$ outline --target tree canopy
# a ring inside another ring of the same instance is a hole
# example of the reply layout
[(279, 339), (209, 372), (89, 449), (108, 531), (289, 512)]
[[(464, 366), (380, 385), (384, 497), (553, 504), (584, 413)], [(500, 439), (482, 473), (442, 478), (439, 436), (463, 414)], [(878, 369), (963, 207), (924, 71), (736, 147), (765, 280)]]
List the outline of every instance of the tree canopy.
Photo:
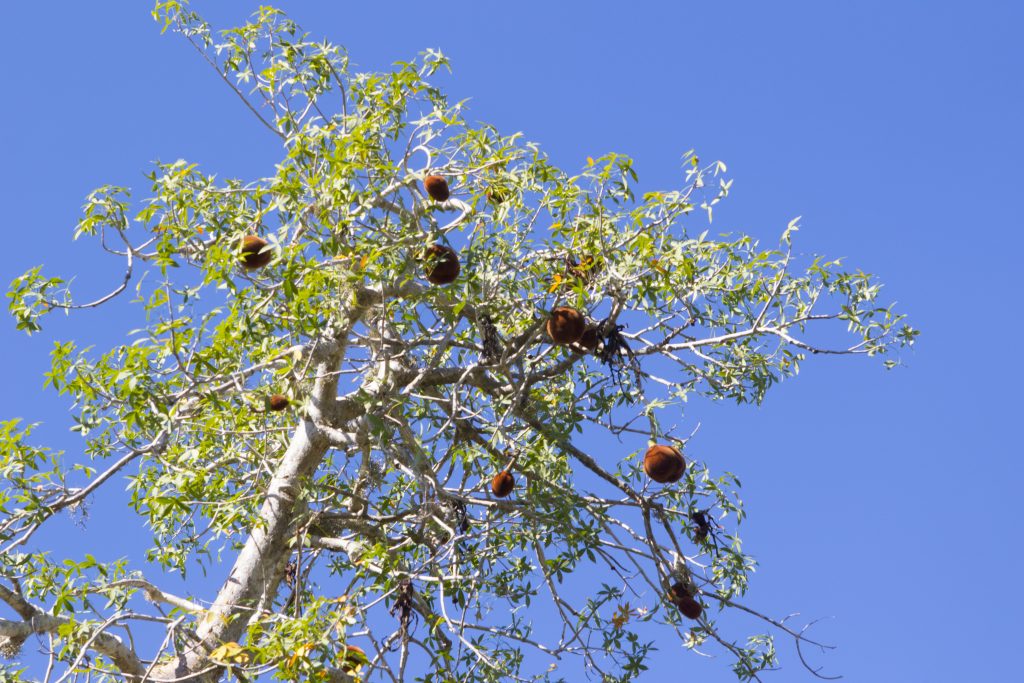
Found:
[[(97, 301), (78, 301), (64, 279), (33, 268), (11, 283), (8, 306), (19, 328), (35, 334), (53, 311), (79, 312), (130, 295), (139, 322), (127, 342), (102, 352), (69, 340), (55, 343), (46, 383), (68, 399), (83, 451), (66, 455), (35, 443), (31, 425), (0, 421), (0, 598), (15, 614), (0, 621), (6, 680), (23, 680), (19, 652), (30, 637), (52, 648), (51, 669), (68, 680), (181, 681), (249, 680), (424, 681), (578, 680), (583, 670), (603, 681), (629, 681), (641, 675), (652, 651), (672, 643), (727, 654), (742, 681), (776, 664), (775, 635), (812, 645), (804, 628), (762, 613), (745, 596), (755, 561), (741, 550), (739, 480), (702, 455), (686, 405), (691, 397), (758, 403), (775, 383), (796, 374), (806, 354), (879, 356), (889, 368), (917, 333), (880, 296), (878, 281), (835, 260), (801, 258), (792, 249), (796, 219), (771, 249), (746, 236), (709, 236), (709, 222), (731, 187), (725, 164), (684, 153), (679, 188), (641, 193), (631, 158), (608, 153), (573, 173), (554, 167), (536, 144), (466, 120), (464, 103), (451, 103), (431, 80), (449, 62), (436, 50), (384, 73), (352, 73), (343, 48), (312, 39), (280, 12), (264, 7), (242, 26), (217, 32), (181, 1), (157, 2), (154, 18), (192, 44), (281, 145), (281, 162), (261, 176), (223, 180), (187, 161), (155, 164), (142, 198), (125, 187), (103, 186), (89, 195), (74, 234), (125, 260), (118, 286)], [(124, 503), (153, 534), (147, 554), (108, 563), (40, 546), (35, 533), (57, 514), (79, 510), (95, 497), (124, 495)], [(161, 580), (199, 571), (221, 584), (210, 594), (176, 595)]]

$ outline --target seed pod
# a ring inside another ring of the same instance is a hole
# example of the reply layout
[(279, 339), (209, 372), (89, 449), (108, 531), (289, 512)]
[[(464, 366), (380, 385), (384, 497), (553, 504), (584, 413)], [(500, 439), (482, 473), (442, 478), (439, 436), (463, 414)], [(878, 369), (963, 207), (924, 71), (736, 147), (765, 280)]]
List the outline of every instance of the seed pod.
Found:
[(701, 603), (691, 596), (687, 596), (676, 603), (676, 605), (683, 615), (690, 619), (695, 620), (699, 619), (703, 610)]
[(690, 593), (685, 583), (681, 581), (676, 581), (668, 590), (666, 595), (670, 602), (676, 603), (684, 597), (690, 595)]
[(272, 394), (267, 401), (267, 407), (272, 411), (277, 412), (285, 410), (289, 405), (289, 400), (284, 395), (278, 394)]
[(682, 454), (674, 447), (666, 445), (653, 445), (646, 452), (643, 465), (645, 473), (653, 480), (660, 483), (672, 483), (678, 481), (683, 475), (686, 465)]
[(557, 307), (552, 311), (546, 326), (548, 335), (557, 344), (571, 344), (579, 341), (585, 331), (585, 320), (583, 314), (575, 309), (568, 307)]
[(457, 253), (451, 248), (441, 244), (436, 244), (427, 248), (424, 253), (425, 262), (424, 269), (424, 275), (429, 282), (436, 285), (447, 285), (454, 281), (460, 273), (460, 265)]
[(450, 191), (446, 179), (439, 175), (428, 175), (424, 180), (424, 186), (428, 195), (434, 200), (440, 202), (446, 201), (450, 196)]
[(692, 596), (683, 583), (678, 582), (670, 588), (667, 598), (678, 608), (683, 615), (690, 619), (695, 620), (701, 616), (703, 609), (702, 604)]
[(513, 490), (515, 483), (513, 476), (509, 470), (503, 470), (496, 475), (492, 480), (491, 485), (492, 492), (496, 497), (501, 498), (507, 497)]
[(247, 269), (258, 269), (267, 265), (272, 259), (274, 255), (272, 249), (263, 249), (268, 246), (267, 241), (255, 235), (246, 235), (242, 240), (240, 247), (241, 254), (240, 257), (241, 264)]

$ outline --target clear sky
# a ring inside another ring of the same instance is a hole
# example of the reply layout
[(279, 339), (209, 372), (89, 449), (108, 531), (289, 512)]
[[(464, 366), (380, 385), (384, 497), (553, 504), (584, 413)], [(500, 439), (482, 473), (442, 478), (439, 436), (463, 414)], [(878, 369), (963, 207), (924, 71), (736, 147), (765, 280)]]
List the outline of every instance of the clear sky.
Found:
[[(887, 372), (875, 361), (848, 358), (810, 359), (796, 379), (775, 388), (761, 408), (716, 404), (687, 415), (703, 425), (692, 445), (702, 460), (740, 475), (748, 513), (743, 546), (762, 563), (745, 601), (776, 616), (831, 617), (817, 633), (840, 648), (813, 661), (851, 681), (947, 682), (1020, 680), (1021, 540), (1020, 356), (1013, 346), (1024, 332), (1017, 312), (1024, 228), (1020, 211), (1024, 141), (1024, 4), (1016, 2), (546, 2), (488, 3), (453, 0), (443, 3), (279, 2), (308, 31), (346, 45), (357, 68), (374, 70), (438, 46), (453, 60), (454, 75), (440, 80), (454, 99), (471, 98), (471, 116), (540, 143), (555, 163), (572, 170), (608, 150), (634, 156), (643, 191), (678, 186), (680, 154), (688, 149), (727, 162), (736, 184), (714, 221), (720, 230), (746, 232), (772, 245), (791, 218), (803, 215), (797, 249), (847, 258), (847, 264), (878, 274), (922, 335), (902, 368)], [(107, 182), (144, 190), (149, 161), (186, 159), (223, 178), (269, 176), (280, 148), (182, 39), (160, 35), (144, 0), (100, 3), (8, 3), (3, 10), (0, 198), (5, 252), (0, 268), (4, 284), (37, 263), (53, 274), (78, 274), (78, 292), (87, 297), (118, 281), (118, 262), (70, 236), (85, 194)], [(117, 306), (64, 320), (51, 316), (44, 334), (28, 339), (0, 321), (0, 344), (7, 362), (0, 416), (45, 422), (41, 437), (75, 453), (65, 402), (41, 388), (52, 340), (80, 335), (99, 344), (116, 343), (134, 322), (119, 318)], [(734, 680), (725, 658), (703, 660), (666, 641), (642, 681), (689, 680), (711, 683)], [(99, 501), (84, 535), (68, 523), (49, 537), (69, 552), (88, 543), (107, 559), (132, 551), (117, 534), (124, 515)], [(221, 27), (246, 17), (257, 3), (196, 2), (195, 7)], [(800, 668), (791, 644), (778, 639), (784, 670), (767, 681), (814, 680)]]

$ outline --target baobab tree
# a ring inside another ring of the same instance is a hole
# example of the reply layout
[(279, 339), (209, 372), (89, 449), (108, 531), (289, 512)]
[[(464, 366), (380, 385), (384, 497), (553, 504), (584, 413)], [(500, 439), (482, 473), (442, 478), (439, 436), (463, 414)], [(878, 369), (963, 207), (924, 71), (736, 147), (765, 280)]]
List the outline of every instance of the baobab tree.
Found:
[[(768, 250), (748, 237), (709, 239), (705, 227), (730, 188), (725, 165), (685, 153), (680, 188), (639, 195), (632, 160), (616, 153), (589, 160), (575, 176), (553, 166), (535, 144), (467, 120), (430, 81), (448, 61), (434, 50), (387, 73), (353, 73), (342, 48), (310, 39), (279, 11), (263, 7), (243, 26), (216, 33), (186, 4), (159, 1), (153, 17), (193, 45), (281, 146), (281, 161), (264, 175), (224, 181), (186, 161), (155, 164), (144, 197), (106, 185), (89, 195), (75, 233), (124, 260), (117, 286), (97, 300), (79, 301), (64, 280), (34, 268), (11, 284), (8, 304), (19, 328), (35, 334), (54, 310), (86, 317), (126, 292), (134, 292), (139, 325), (130, 340), (103, 353), (65, 340), (55, 344), (47, 382), (68, 399), (83, 446), (80, 454), (60, 455), (36, 443), (29, 428), (12, 419), (0, 427), (0, 600), (11, 609), (0, 630), (9, 680), (18, 680), (27, 639), (48, 651), (47, 678), (146, 681), (290, 680), (485, 681), (578, 679), (584, 668), (606, 682), (639, 677), (655, 642), (724, 652), (743, 681), (775, 663), (774, 636), (812, 645), (803, 627), (762, 613), (746, 594), (752, 559), (741, 551), (735, 478), (704, 459), (681, 405), (691, 397), (759, 403), (776, 382), (795, 374), (806, 354), (892, 357), (918, 334), (879, 297), (875, 279), (826, 259), (803, 260), (792, 252), (795, 220)], [(152, 534), (146, 556), (108, 563), (41, 546), (36, 532), (58, 515), (119, 495)], [(208, 593), (176, 594), (165, 582), (199, 566), (220, 585)], [(744, 615), (749, 633), (721, 625), (730, 613)]]

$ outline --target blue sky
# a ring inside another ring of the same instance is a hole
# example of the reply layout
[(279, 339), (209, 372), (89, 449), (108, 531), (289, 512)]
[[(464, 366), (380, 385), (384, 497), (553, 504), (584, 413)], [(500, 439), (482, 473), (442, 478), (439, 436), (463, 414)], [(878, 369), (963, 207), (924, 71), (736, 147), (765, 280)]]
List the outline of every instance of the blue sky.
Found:
[[(680, 182), (679, 157), (687, 149), (727, 162), (736, 184), (714, 221), (718, 230), (746, 232), (772, 245), (791, 218), (803, 215), (798, 250), (836, 256), (877, 275), (923, 335), (902, 368), (887, 373), (878, 362), (849, 358), (810, 359), (798, 378), (775, 388), (762, 407), (701, 406), (701, 432), (693, 444), (700, 457), (741, 475), (748, 512), (744, 547), (761, 561), (746, 602), (776, 616), (830, 617), (818, 634), (840, 648), (816, 662), (851, 681), (941, 682), (1015, 679), (1022, 599), (1019, 496), (1024, 484), (1019, 437), (1021, 362), (1012, 347), (1023, 331), (1016, 305), (1024, 227), (1018, 210), (1024, 152), (1023, 5), (1011, 2), (787, 2), (487, 3), (454, 1), (443, 3), (277, 3), (312, 33), (345, 44), (359, 69), (374, 70), (438, 46), (453, 60), (454, 75), (440, 80), (454, 99), (471, 98), (471, 116), (540, 143), (556, 164), (572, 169), (609, 150), (632, 155), (644, 190), (669, 188)], [(86, 192), (106, 182), (144, 188), (149, 161), (185, 158), (224, 178), (269, 175), (279, 147), (181, 38), (160, 35), (144, 1), (95, 3), (16, 3), (5, 8), (4, 105), (0, 110), (0, 200), (5, 246), (0, 273), (3, 283), (41, 262), (51, 273), (77, 274), (83, 296), (103, 290), (118, 279), (117, 263), (70, 236)], [(49, 443), (74, 450), (65, 403), (40, 388), (52, 339), (82, 335), (98, 344), (115, 343), (133, 323), (119, 318), (117, 307), (64, 320), (51, 317), (46, 333), (29, 339), (0, 323), (0, 345), (8, 362), (0, 415), (42, 422)], [(643, 680), (734, 681), (725, 659), (703, 660), (666, 643)], [(111, 541), (121, 516), (97, 503), (86, 534), (109, 558), (130, 550)], [(247, 16), (256, 4), (198, 2), (195, 7), (221, 27)], [(788, 643), (779, 640), (785, 670), (765, 680), (809, 680)], [(72, 548), (84, 539), (68, 524), (54, 538)]]

